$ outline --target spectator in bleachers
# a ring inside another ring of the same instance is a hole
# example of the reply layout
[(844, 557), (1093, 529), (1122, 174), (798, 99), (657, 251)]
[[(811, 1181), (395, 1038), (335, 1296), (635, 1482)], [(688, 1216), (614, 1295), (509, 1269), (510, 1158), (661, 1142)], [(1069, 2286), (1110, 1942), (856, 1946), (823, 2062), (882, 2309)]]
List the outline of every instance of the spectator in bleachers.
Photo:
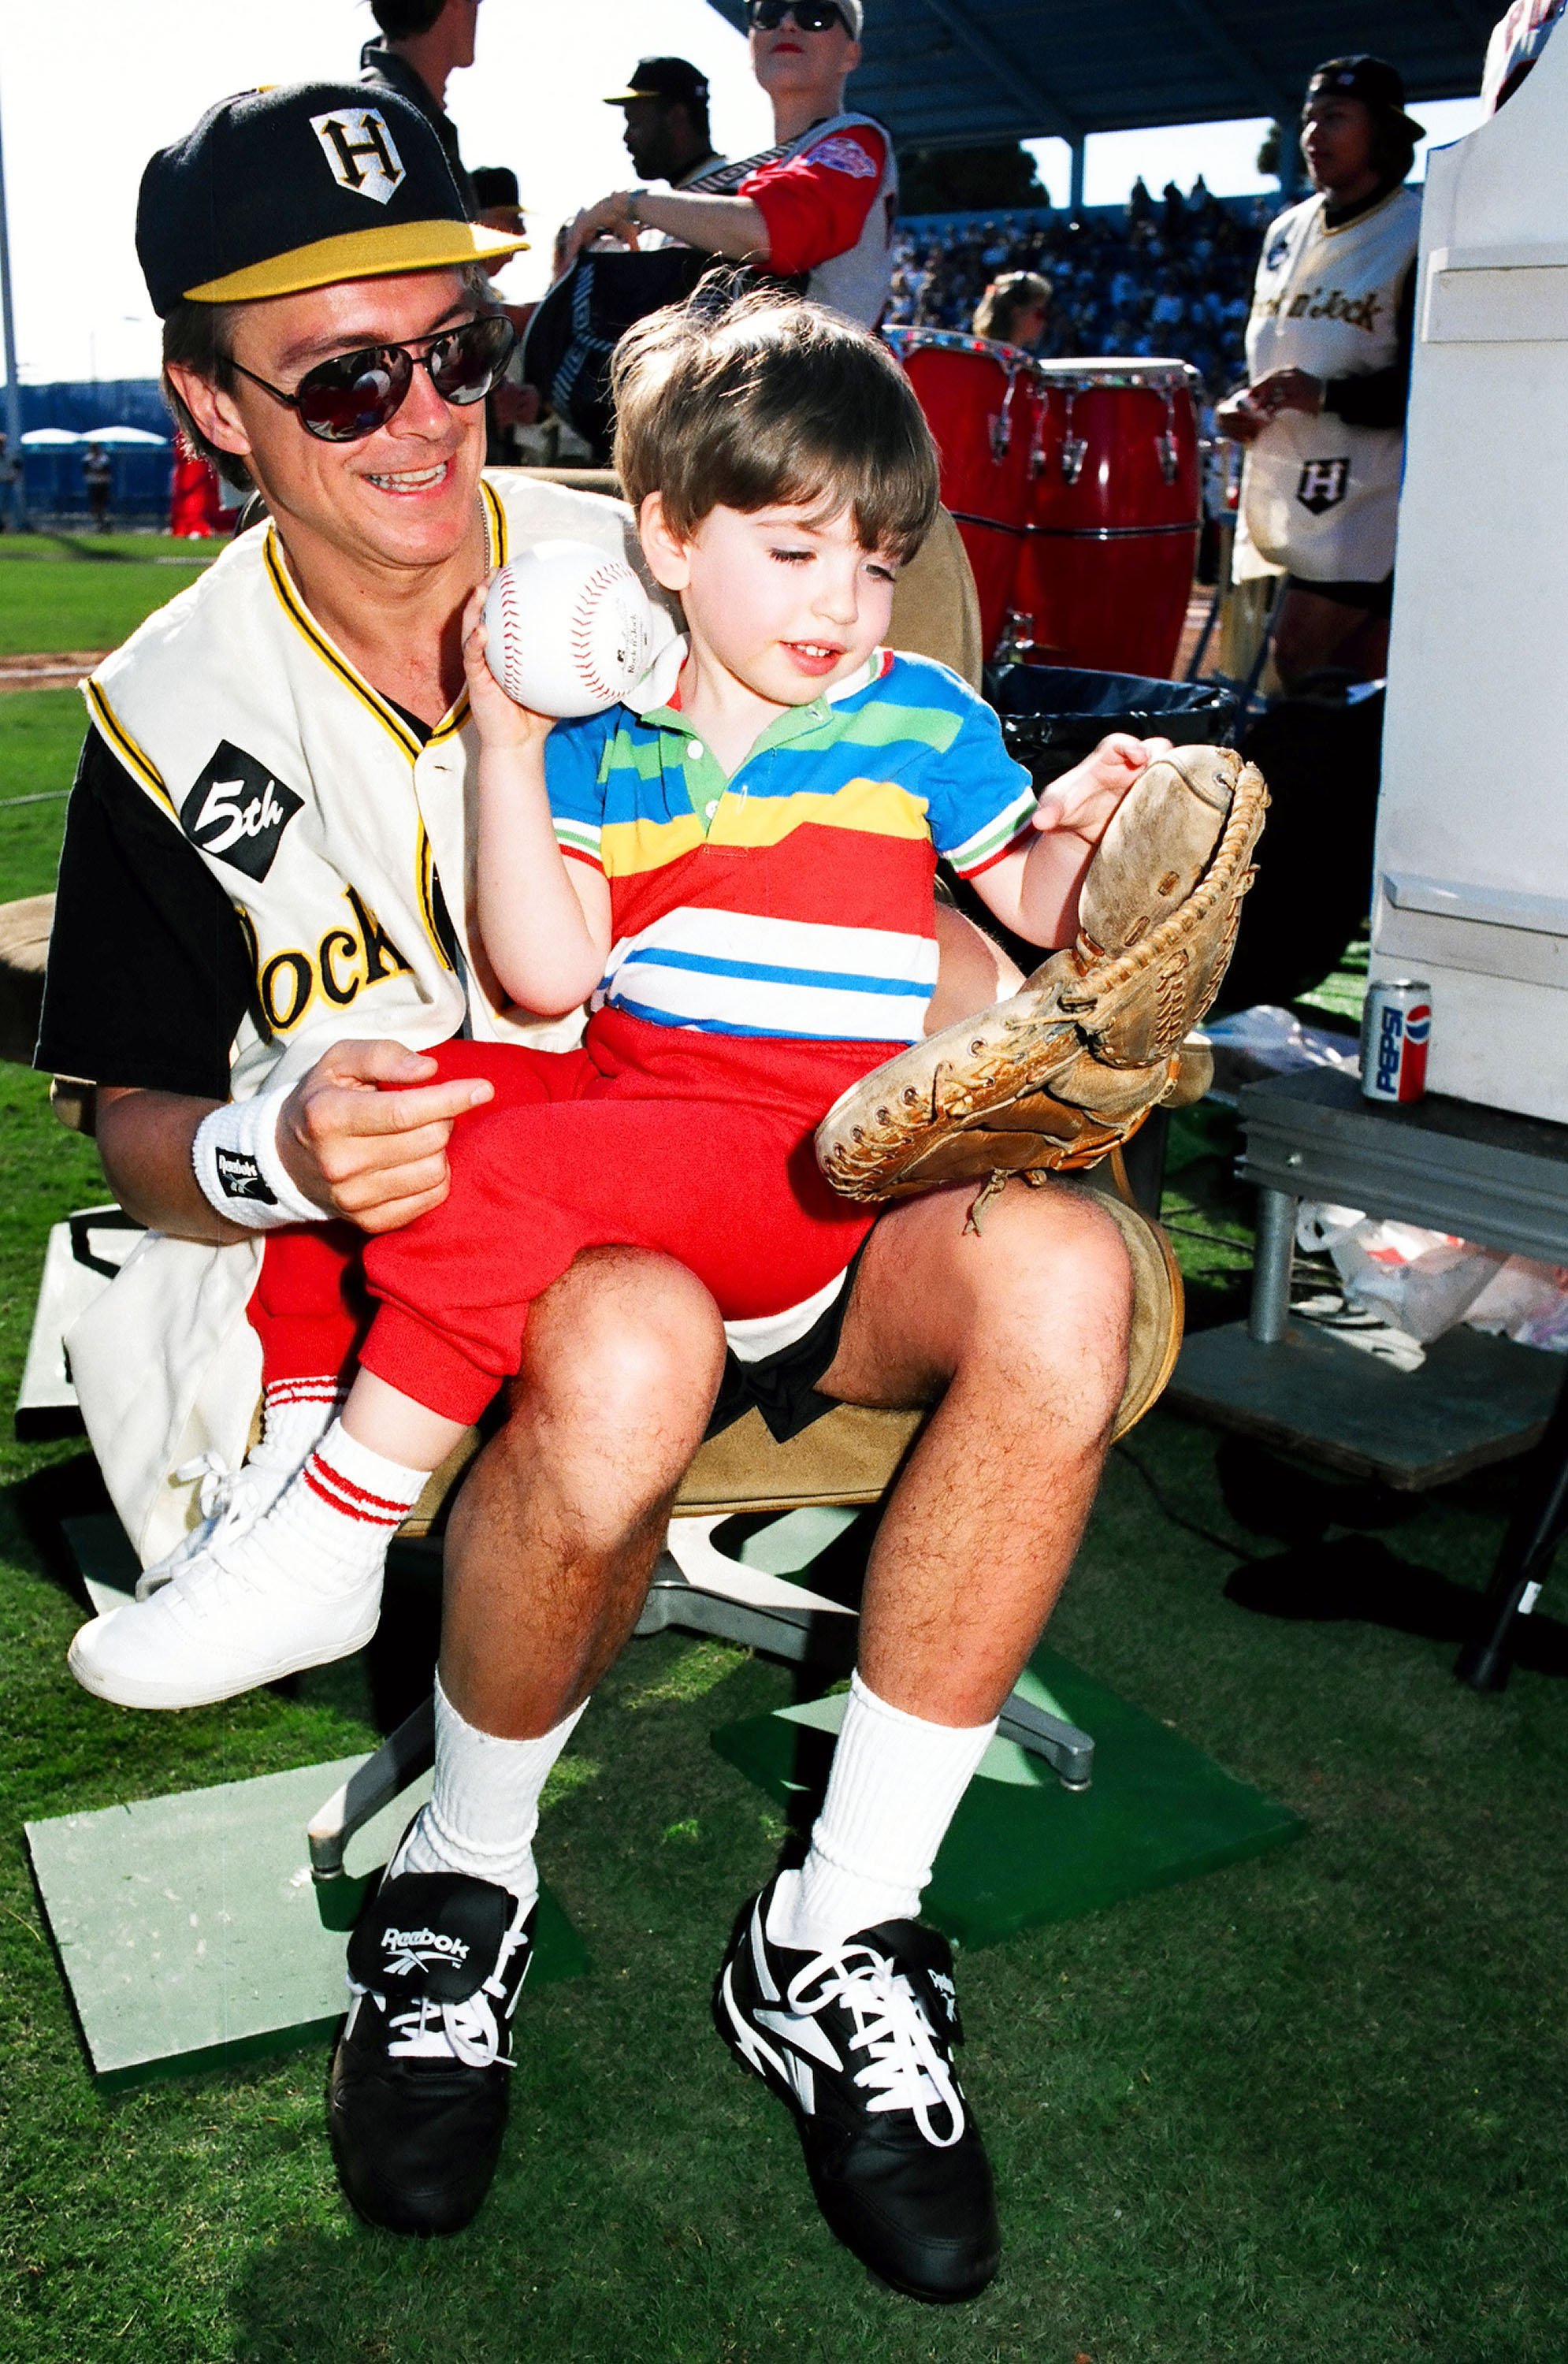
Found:
[(1005, 273), (987, 287), (975, 312), (972, 325), (973, 335), (1031, 351), (1037, 349), (1046, 329), (1052, 299), (1052, 284), (1035, 272), (1016, 271)]
[(1241, 341), (1262, 222), (1257, 206), (1218, 199), (1200, 179), (1177, 206), (1158, 206), (1140, 180), (1124, 210), (1105, 209), (1075, 220), (1044, 211), (994, 217), (958, 217), (927, 229), (906, 227), (896, 246), (889, 321), (955, 329), (970, 326), (990, 286), (1017, 273), (1044, 276), (1055, 292), (1036, 351), (1048, 359), (1118, 353), (1187, 359), (1216, 396), (1234, 383), (1242, 367)]

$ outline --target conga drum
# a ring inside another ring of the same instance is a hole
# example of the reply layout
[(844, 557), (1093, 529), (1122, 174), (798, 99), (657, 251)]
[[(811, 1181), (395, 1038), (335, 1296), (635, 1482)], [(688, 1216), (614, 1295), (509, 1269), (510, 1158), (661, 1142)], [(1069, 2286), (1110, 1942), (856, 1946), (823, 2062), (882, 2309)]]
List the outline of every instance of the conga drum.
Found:
[(905, 368), (937, 443), (941, 463), (941, 499), (958, 525), (974, 574), (980, 605), (984, 652), (989, 658), (1001, 634), (1013, 593), (1029, 494), (1029, 473), (1032, 426), (1029, 357), (1015, 348), (964, 334), (920, 328), (889, 328), (886, 341)]
[(1031, 362), (1028, 516), (1011, 601), (1032, 641), (1030, 661), (1165, 677), (1175, 659), (1194, 576), (1202, 518), (1195, 372), (1183, 361), (1110, 358)]

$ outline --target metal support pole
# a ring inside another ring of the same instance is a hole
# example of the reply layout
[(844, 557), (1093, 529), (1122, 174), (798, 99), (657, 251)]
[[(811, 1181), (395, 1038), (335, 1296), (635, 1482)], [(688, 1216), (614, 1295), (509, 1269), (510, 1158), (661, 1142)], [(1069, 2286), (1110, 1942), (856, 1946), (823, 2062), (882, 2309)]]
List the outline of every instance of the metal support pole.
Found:
[(28, 523), (23, 478), (22, 417), (17, 373), (7, 217), (6, 208), (3, 147), (0, 143), (0, 314), (2, 318), (6, 372), (7, 457), (13, 473), (10, 489), (14, 521), (17, 531), (25, 530)]
[(1082, 216), (1084, 202), (1085, 139), (1081, 135), (1070, 142), (1070, 155), (1071, 159), (1069, 208), (1070, 218), (1076, 219)]
[(1259, 1192), (1258, 1227), (1249, 1328), (1251, 1338), (1262, 1346), (1282, 1343), (1287, 1328), (1293, 1246), (1297, 1200), (1293, 1195), (1263, 1188)]
[(1516, 1510), (1504, 1539), (1479, 1618), (1477, 1634), (1462, 1649), (1454, 1669), (1457, 1678), (1479, 1693), (1502, 1690), (1511, 1671), (1515, 1618), (1531, 1611), (1558, 1547), (1568, 1531), (1568, 1380), (1566, 1377), (1547, 1429), (1525, 1469)]

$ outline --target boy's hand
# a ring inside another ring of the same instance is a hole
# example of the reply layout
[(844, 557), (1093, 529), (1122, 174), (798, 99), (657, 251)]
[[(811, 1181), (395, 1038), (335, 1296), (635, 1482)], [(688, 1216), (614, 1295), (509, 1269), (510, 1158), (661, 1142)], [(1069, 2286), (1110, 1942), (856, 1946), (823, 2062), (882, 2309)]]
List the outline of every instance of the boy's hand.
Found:
[(517, 704), (501, 686), (491, 671), (485, 653), (486, 637), (483, 618), (487, 585), (474, 590), (464, 609), (462, 622), (462, 650), (470, 703), (484, 747), (515, 747), (542, 744), (552, 725), (552, 719)]
[(1098, 844), (1114, 813), (1134, 782), (1155, 759), (1172, 753), (1173, 742), (1163, 737), (1140, 740), (1125, 733), (1112, 733), (1100, 742), (1091, 753), (1048, 788), (1040, 798), (1032, 826), (1039, 831), (1070, 832), (1090, 845)]

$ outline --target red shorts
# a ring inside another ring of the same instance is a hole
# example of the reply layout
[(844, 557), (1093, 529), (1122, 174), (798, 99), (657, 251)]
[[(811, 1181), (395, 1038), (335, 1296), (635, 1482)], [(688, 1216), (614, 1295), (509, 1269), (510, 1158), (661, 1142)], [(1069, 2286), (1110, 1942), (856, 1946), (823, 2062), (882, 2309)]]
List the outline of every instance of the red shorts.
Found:
[[(773, 1314), (814, 1296), (848, 1266), (875, 1216), (832, 1193), (816, 1165), (812, 1134), (839, 1093), (903, 1046), (740, 1038), (662, 1027), (606, 1009), (592, 1019), (583, 1048), (564, 1054), (452, 1041), (435, 1053), (442, 1079), (482, 1075), (495, 1086), (495, 1100), (457, 1121), (449, 1148), (452, 1187), (444, 1204), (406, 1228), (364, 1242), (363, 1274), (378, 1307), (360, 1352), (361, 1365), (435, 1412), (466, 1423), (479, 1418), (501, 1381), (519, 1369), (528, 1308), (587, 1247), (624, 1245), (670, 1254), (695, 1273), (731, 1321)], [(269, 1238), (264, 1266), (274, 1303), (287, 1296), (293, 1240), (318, 1265), (329, 1243), (305, 1231)]]

